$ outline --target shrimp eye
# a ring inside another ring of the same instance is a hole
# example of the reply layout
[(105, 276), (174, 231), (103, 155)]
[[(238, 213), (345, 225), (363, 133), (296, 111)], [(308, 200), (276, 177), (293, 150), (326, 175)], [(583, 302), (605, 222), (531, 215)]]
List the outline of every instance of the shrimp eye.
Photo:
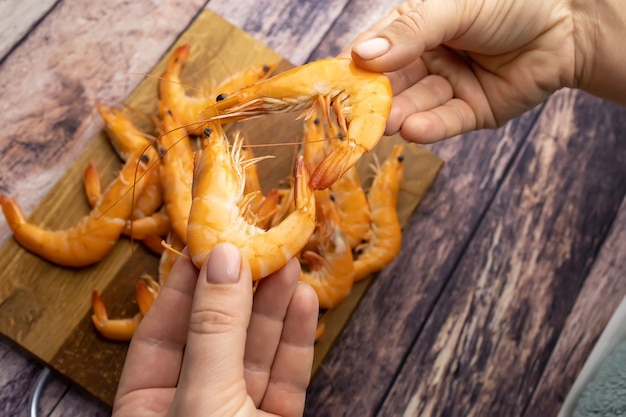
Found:
[(203, 132), (206, 137), (209, 137), (212, 133), (212, 129), (210, 128), (205, 128)]
[(171, 117), (173, 116), (173, 115), (170, 109), (168, 107), (166, 110), (167, 115)]
[(227, 94), (223, 93), (221, 94), (219, 94), (216, 98), (216, 102), (218, 102), (224, 100), (226, 97), (227, 99)]
[(333, 202), (335, 202), (335, 198), (333, 194), (329, 194), (329, 199)]
[(320, 124), (320, 120), (319, 118), (315, 118), (313, 122), (315, 125), (319, 125)]
[(265, 73), (269, 71), (270, 69), (269, 65), (263, 65), (262, 70)]
[(147, 156), (149, 155), (143, 154), (140, 159), (142, 160), (140, 161), (146, 163), (150, 161), (150, 158)]
[(160, 155), (165, 155), (165, 154), (167, 150), (163, 147), (159, 147), (158, 151)]
[(404, 160), (404, 156), (402, 155), (397, 157), (398, 162), (403, 162)]

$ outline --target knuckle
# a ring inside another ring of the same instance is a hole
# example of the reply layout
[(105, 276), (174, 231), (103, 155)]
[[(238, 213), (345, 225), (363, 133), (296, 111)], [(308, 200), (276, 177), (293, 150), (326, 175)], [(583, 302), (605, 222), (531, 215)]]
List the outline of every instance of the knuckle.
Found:
[(208, 309), (204, 310), (193, 311), (190, 316), (189, 329), (190, 333), (205, 334), (220, 334), (230, 332), (236, 327), (237, 321), (237, 317), (233, 314), (227, 311), (218, 309)]

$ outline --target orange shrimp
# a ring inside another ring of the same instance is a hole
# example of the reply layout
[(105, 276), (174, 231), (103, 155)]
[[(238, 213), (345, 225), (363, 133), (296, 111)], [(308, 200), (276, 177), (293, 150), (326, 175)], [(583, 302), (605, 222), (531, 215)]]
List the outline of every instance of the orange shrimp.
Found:
[(328, 190), (319, 190), (315, 192), (318, 226), (314, 236), (318, 252), (306, 250), (301, 254), (301, 258), (310, 266), (307, 271), (304, 267), (299, 280), (309, 283), (317, 293), (319, 301), (320, 308), (327, 309), (334, 307), (347, 298), (351, 291), (354, 280), (354, 265), (352, 251), (343, 232), (338, 228), (339, 216), (329, 196)]
[(354, 248), (363, 242), (368, 240), (370, 231), (370, 210), (366, 195), (362, 187), (356, 166), (353, 166), (330, 187), (331, 193), (331, 197), (337, 209), (340, 220), (339, 224), (341, 229), (347, 237), (350, 247)]
[(129, 341), (132, 337), (137, 327), (150, 308), (160, 292), (161, 287), (165, 282), (174, 263), (178, 257), (178, 251), (183, 250), (184, 244), (175, 234), (169, 234), (166, 242), (175, 250), (166, 250), (162, 253), (159, 264), (159, 282), (157, 283), (153, 278), (146, 274), (142, 275), (141, 279), (137, 282), (135, 295), (139, 308), (139, 312), (131, 318), (113, 319), (109, 319), (105, 305), (97, 290), (92, 292), (92, 321), (98, 332), (108, 339), (120, 341)]
[(278, 62), (272, 62), (268, 64), (254, 65), (244, 69), (223, 80), (214, 90), (218, 93), (214, 99), (218, 100), (240, 89), (247, 87), (267, 78), (272, 74), (278, 65)]
[(132, 153), (138, 150), (143, 150), (151, 162), (149, 169), (146, 173), (143, 180), (145, 184), (143, 190), (136, 203), (131, 218), (136, 219), (151, 215), (161, 206), (163, 201), (160, 180), (158, 171), (159, 159), (151, 141), (147, 138), (121, 110), (114, 108), (108, 108), (101, 105), (97, 105), (98, 110), (105, 123), (105, 129), (114, 148), (122, 160), (126, 161)]
[(309, 184), (309, 174), (303, 161), (299, 161), (296, 168), (295, 189), (295, 210), (278, 225), (266, 231), (247, 222), (242, 215), (240, 203), (244, 195), (245, 180), (240, 151), (242, 144), (241, 137), (236, 137), (230, 152), (229, 143), (220, 126), (215, 124), (213, 131), (206, 131), (209, 136), (203, 149), (197, 158), (193, 187), (193, 200), (187, 232), (189, 252), (195, 265), (201, 267), (214, 245), (221, 242), (229, 242), (239, 247), (244, 258), (248, 260), (253, 280), (258, 280), (281, 268), (305, 246), (315, 227), (315, 200)]
[(355, 281), (361, 280), (386, 266), (400, 251), (402, 235), (396, 209), (398, 194), (403, 175), (403, 145), (395, 145), (391, 154), (377, 171), (373, 182), (368, 192), (368, 201), (371, 212), (371, 229), (368, 241), (356, 248), (357, 257), (354, 263), (355, 271)]
[[(194, 97), (186, 94), (184, 85), (181, 81), (180, 75), (189, 57), (190, 47), (187, 43), (174, 50), (165, 70), (161, 76), (158, 85), (159, 97), (174, 114), (181, 123), (188, 128), (190, 134), (197, 135), (202, 134), (202, 126), (192, 130), (191, 126), (198, 126), (199, 116), (203, 109), (215, 103), (218, 94), (214, 94), (209, 91), (198, 91)], [(227, 94), (252, 84), (257, 81), (268, 77), (276, 67), (278, 63), (272, 63), (256, 66), (252, 66), (224, 80), (216, 89), (220, 94)]]
[[(52, 231), (28, 223), (16, 201), (4, 195), (0, 195), (0, 203), (8, 224), (13, 232), (15, 240), (26, 249), (49, 261), (63, 266), (78, 267), (86, 266), (99, 261), (109, 252), (123, 231), (126, 224), (126, 220), (130, 215), (137, 196), (141, 194), (144, 184), (142, 180), (135, 182), (135, 177), (140, 178), (146, 170), (146, 164), (150, 162), (143, 157), (140, 152), (135, 152), (128, 160), (118, 176), (107, 189), (96, 206), (72, 228), (66, 230)], [(131, 187), (136, 187), (133, 193)]]
[[(353, 166), (330, 187), (331, 191), (331, 196), (339, 214), (341, 230), (345, 233), (351, 247), (354, 248), (368, 239), (370, 227), (370, 211), (365, 192), (362, 187), (361, 180), (356, 166)], [(331, 123), (329, 126), (331, 141), (330, 139), (330, 146), (336, 146), (337, 143), (342, 140), (343, 135), (337, 123)]]
[(370, 72), (357, 68), (350, 59), (332, 58), (313, 62), (272, 77), (236, 92), (204, 110), (201, 115), (202, 120), (226, 123), (257, 117), (266, 114), (301, 110), (310, 107), (301, 117), (309, 118), (316, 107), (320, 107), (329, 122), (331, 104), (345, 138), (336, 146), (317, 167), (311, 177), (311, 183), (314, 189), (327, 188), (359, 160), (363, 154), (373, 149), (383, 135), (391, 104), (392, 93), (389, 80), (384, 74)]
[(305, 161), (309, 170), (314, 171), (317, 167), (324, 159), (326, 154), (325, 130), (319, 117), (311, 117), (305, 121), (304, 130), (304, 135), (305, 141), (302, 152)]
[(163, 197), (167, 213), (171, 223), (171, 228), (183, 242), (187, 242), (187, 225), (192, 202), (192, 196), (191, 192), (193, 179), (193, 150), (185, 129), (181, 129), (178, 119), (165, 103), (160, 101), (159, 106), (160, 119), (162, 124), (161, 129), (164, 133), (158, 140), (159, 148), (161, 155), (160, 176), (163, 189)]
[(99, 173), (97, 169), (93, 164), (94, 163), (89, 163), (87, 167), (84, 171), (83, 178), (83, 183), (86, 196), (89, 204), (92, 208), (96, 206), (102, 195), (101, 184)]
[(109, 319), (106, 307), (97, 290), (92, 292), (92, 305), (93, 313), (91, 317), (93, 323), (98, 332), (107, 339), (119, 341), (130, 341), (139, 324), (149, 309), (160, 290), (160, 286), (150, 277), (146, 275), (136, 283), (136, 298), (140, 311), (131, 318), (119, 319)]
[(171, 222), (166, 210), (163, 208), (149, 216), (134, 220), (127, 220), (123, 233), (135, 240), (143, 240), (148, 236), (152, 235), (161, 236), (165, 236), (171, 231)]

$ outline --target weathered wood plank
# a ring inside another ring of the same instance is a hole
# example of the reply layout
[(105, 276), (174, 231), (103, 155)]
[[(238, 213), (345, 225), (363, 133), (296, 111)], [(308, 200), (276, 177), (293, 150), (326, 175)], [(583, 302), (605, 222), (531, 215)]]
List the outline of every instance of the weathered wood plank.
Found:
[[(396, 373), (433, 307), (484, 213), (506, 173), (507, 167), (535, 120), (538, 109), (510, 123), (500, 130), (476, 132), (438, 145), (436, 154), (444, 159), (445, 164), (429, 194), (413, 216), (405, 230), (402, 252), (391, 266), (381, 272), (357, 309), (322, 368), (311, 384), (307, 416), (372, 415), (383, 400), (387, 389), (391, 386)], [(361, 385), (355, 385), (353, 381), (367, 381), (374, 391), (364, 394)]]
[(350, 0), (339, 17), (333, 23), (333, 24), (309, 58), (309, 60), (315, 60), (335, 56), (347, 47), (356, 37), (369, 28), (380, 19), (387, 15), (396, 7), (404, 1), (396, 0), (380, 1), (374, 0)]
[[(601, 101), (577, 91), (562, 91), (550, 100), (497, 195), (412, 349), (382, 407), (379, 415), (406, 415), (518, 416), (523, 414), (599, 248), (615, 216), (626, 190), (626, 143), (622, 137), (626, 127), (626, 108)], [(602, 311), (613, 303), (595, 307)]]
[(60, 401), (49, 414), (42, 414), (42, 416), (53, 417), (104, 417), (112, 415), (109, 407), (95, 401), (91, 396), (72, 386), (67, 392)]
[(3, 35), (0, 38), (0, 62), (4, 59), (11, 49), (15, 47), (23, 37), (25, 37), (31, 29), (37, 25), (39, 20), (54, 7), (58, 0), (31, 1), (25, 0), (17, 2), (5, 1), (0, 2), (0, 33)]
[(307, 62), (312, 50), (319, 44), (331, 24), (343, 10), (348, 0), (319, 1), (311, 0), (289, 1), (278, 2), (270, 0), (264, 0), (260, 1), (248, 0), (234, 2), (227, 0), (211, 0), (208, 7), (274, 50), (294, 64), (299, 65)]
[[(557, 415), (571, 387), (582, 368), (587, 358), (619, 303), (626, 295), (626, 232), (626, 199), (624, 199), (607, 238), (604, 242), (561, 333), (540, 381), (533, 394), (532, 400), (524, 415), (529, 417), (537, 415)], [(621, 132), (622, 141), (626, 132)]]

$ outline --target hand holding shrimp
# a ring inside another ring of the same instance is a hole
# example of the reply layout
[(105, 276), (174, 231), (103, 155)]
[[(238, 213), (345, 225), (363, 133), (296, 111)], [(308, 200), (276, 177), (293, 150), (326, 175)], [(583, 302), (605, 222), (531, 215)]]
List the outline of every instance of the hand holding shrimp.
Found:
[(303, 117), (311, 117), (319, 107), (325, 117), (329, 121), (331, 105), (344, 135), (344, 140), (337, 145), (316, 168), (311, 177), (311, 183), (314, 189), (327, 188), (356, 163), (363, 154), (373, 149), (382, 136), (391, 105), (391, 89), (388, 78), (383, 74), (359, 69), (348, 59), (325, 59), (301, 66), (240, 90), (210, 106), (202, 112), (201, 117), (205, 120), (226, 123), (258, 117), (264, 114), (305, 110)]
[(297, 261), (292, 261), (272, 275), (271, 279), (262, 280), (253, 296), (248, 265), (233, 245), (223, 244), (215, 247), (200, 273), (187, 258), (180, 257), (155, 302), (139, 326), (130, 346), (114, 404), (113, 416), (220, 415), (257, 416), (301, 416), (304, 409), (305, 391), (309, 380), (313, 357), (313, 346), (318, 308), (316, 296), (309, 286), (298, 282), (299, 270)]
[(197, 160), (192, 191), (193, 200), (187, 230), (189, 250), (194, 264), (201, 268), (215, 244), (223, 242), (233, 243), (240, 249), (244, 258), (250, 264), (252, 280), (258, 280), (281, 268), (305, 246), (315, 227), (315, 200), (313, 191), (310, 187), (308, 171), (302, 159), (298, 164), (295, 181), (295, 210), (291, 213), (278, 225), (266, 231), (246, 221), (239, 203), (244, 197), (245, 180), (244, 175), (245, 168), (241, 162), (242, 138), (236, 138), (230, 152), (229, 143), (219, 124), (214, 124), (213, 131), (209, 129), (207, 143)]

